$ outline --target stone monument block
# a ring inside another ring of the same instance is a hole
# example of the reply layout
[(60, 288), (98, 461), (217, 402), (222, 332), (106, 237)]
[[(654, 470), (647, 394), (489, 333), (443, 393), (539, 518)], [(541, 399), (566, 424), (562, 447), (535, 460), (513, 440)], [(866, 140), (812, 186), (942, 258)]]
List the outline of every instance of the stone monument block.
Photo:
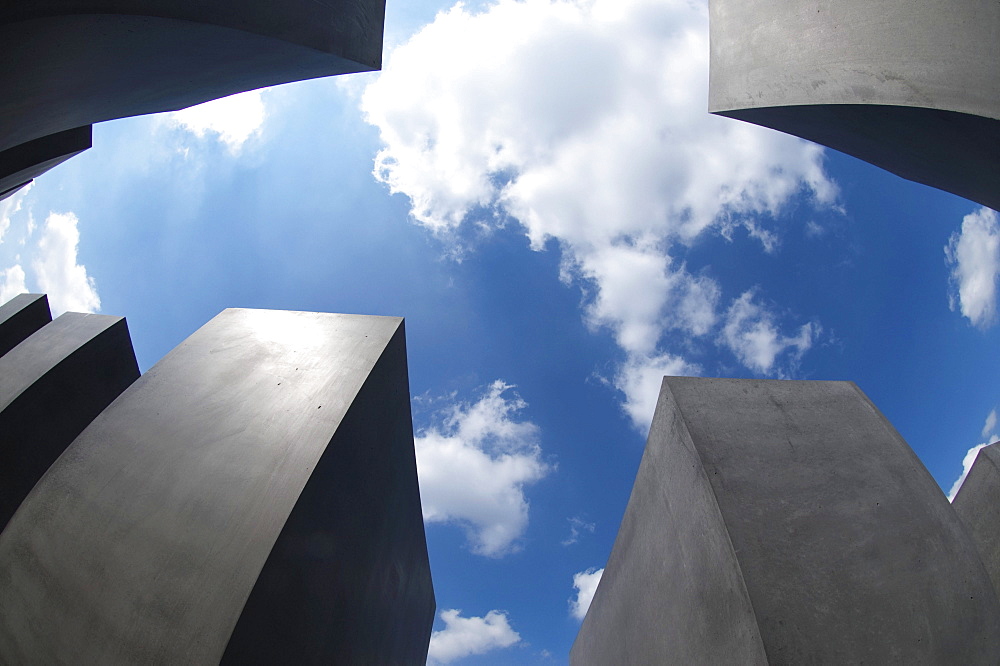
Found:
[(0, 306), (0, 356), (6, 353), (30, 335), (51, 321), (51, 315), (46, 294), (20, 294)]
[(13, 663), (77, 664), (82, 663), (424, 663), (435, 607), (421, 514), (413, 445), (403, 321), (399, 318), (232, 309), (224, 311), (163, 358), (91, 423), (35, 487), (0, 537), (0, 654)]
[(997, 663), (1000, 658), (1000, 606), (973, 543), (935, 482), (899, 434), (853, 383), (668, 377), (663, 382), (646, 449), (614, 548), (570, 656), (573, 664)]
[(982, 560), (991, 577), (995, 589), (1000, 596), (1000, 441), (980, 450), (974, 463), (953, 502), (954, 509), (970, 533), (979, 551)]
[[(52, 464), (91, 421), (140, 375), (125, 318), (93, 314), (66, 313), (37, 330), (0, 358), (0, 531), (27, 495)], [(20, 313), (34, 310), (35, 323), (48, 314), (46, 297), (37, 295), (24, 295), (7, 304), (29, 303)]]

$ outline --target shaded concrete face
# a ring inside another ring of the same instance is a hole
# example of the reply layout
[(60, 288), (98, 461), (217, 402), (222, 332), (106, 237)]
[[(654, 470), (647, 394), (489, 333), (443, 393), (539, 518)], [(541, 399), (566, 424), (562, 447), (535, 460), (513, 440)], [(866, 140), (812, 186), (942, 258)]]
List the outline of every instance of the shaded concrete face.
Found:
[(93, 139), (90, 125), (44, 136), (0, 152), (0, 200), (8, 197), (46, 171), (91, 147)]
[(0, 306), (0, 357), (6, 353), (33, 333), (51, 321), (51, 315), (46, 294), (21, 294)]
[(800, 136), (851, 154), (909, 179), (946, 190), (995, 208), (1000, 207), (1000, 72), (995, 65), (1000, 59), (1000, 5), (992, 0), (881, 0), (710, 0), (711, 36), (710, 111)]
[(1000, 443), (995, 443), (980, 450), (976, 460), (953, 503), (954, 510), (967, 528), (979, 551), (982, 560), (992, 580), (995, 589), (1000, 596)]
[[(125, 318), (91, 314), (66, 313), (42, 327), (0, 358), (0, 531), (4, 527), (36, 483), (73, 440), (92, 420), (139, 376), (139, 372)], [(43, 297), (32, 303), (45, 303)]]
[[(932, 478), (896, 431), (852, 383), (706, 379), (665, 377), (653, 427), (622, 529), (572, 654), (573, 664), (607, 663), (996, 663), (1000, 657), (1000, 606), (971, 539)], [(763, 652), (756, 651), (751, 628), (738, 637), (718, 630), (709, 621), (717, 616), (734, 618), (740, 628), (755, 622)], [(689, 626), (683, 631), (663, 630), (677, 616)], [(719, 657), (716, 635), (736, 649)], [(658, 537), (663, 532), (679, 534), (677, 540)], [(699, 562), (705, 556), (714, 559), (711, 567)]]
[(36, 486), (0, 537), (0, 653), (14, 662), (77, 663), (210, 663), (221, 659), (263, 661), (278, 653), (297, 663), (334, 663), (341, 648), (366, 663), (424, 663), (434, 609), (413, 454), (402, 320), (397, 318), (228, 309), (179, 345), (92, 422)]
[[(0, 70), (0, 163), (6, 151), (34, 152), (32, 141), (53, 142), (45, 137), (98, 122), (135, 115), (175, 110), (243, 91), (295, 81), (380, 68), (385, 0), (288, 0), (283, 2), (234, 0), (41, 0), (25, 3), (6, 2), (0, 10), (0, 42), (5, 62), (14, 65)], [(37, 157), (30, 167), (18, 169), (24, 183), (57, 163), (51, 150)], [(20, 183), (3, 183), (3, 177), (16, 178), (0, 169), (0, 193)]]

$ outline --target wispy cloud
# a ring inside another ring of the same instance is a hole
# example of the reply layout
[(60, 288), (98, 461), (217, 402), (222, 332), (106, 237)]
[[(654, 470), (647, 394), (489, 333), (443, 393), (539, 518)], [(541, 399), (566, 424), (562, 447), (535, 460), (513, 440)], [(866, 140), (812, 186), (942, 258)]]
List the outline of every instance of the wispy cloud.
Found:
[(576, 596), (569, 601), (571, 615), (578, 620), (582, 621), (586, 615), (592, 602), (593, 598), (604, 572), (604, 568), (598, 569), (591, 568), (573, 575), (573, 586), (576, 591)]
[(529, 504), (524, 494), (524, 487), (543, 478), (552, 467), (542, 460), (538, 427), (529, 421), (517, 421), (517, 414), (527, 406), (513, 391), (511, 386), (498, 379), (490, 385), (476, 403), (459, 403), (441, 411), (439, 421), (415, 436), (416, 455), (424, 518), (426, 522), (451, 522), (465, 527), (472, 552), (491, 557), (499, 557), (519, 549), (519, 541), (528, 524)]
[[(708, 233), (726, 234), (741, 226), (768, 251), (776, 251), (781, 237), (767, 225), (793, 198), (803, 196), (817, 208), (837, 208), (837, 188), (824, 172), (822, 148), (799, 139), (706, 113), (708, 70), (707, 7), (684, 0), (500, 0), (477, 13), (456, 4), (391, 54), (380, 77), (366, 89), (361, 102), (368, 121), (378, 127), (384, 147), (376, 159), (375, 176), (395, 192), (407, 194), (415, 221), (452, 243), (467, 243), (470, 231), (517, 219), (536, 250), (555, 240), (563, 255), (562, 279), (585, 291), (584, 316), (592, 326), (609, 328), (626, 356), (617, 383), (627, 412), (636, 423), (649, 423), (648, 400), (635, 401), (636, 368), (675, 357), (680, 368), (693, 366), (664, 339), (671, 330), (710, 346), (717, 341), (721, 289), (711, 275), (692, 275), (678, 259), (679, 249)], [(752, 368), (775, 367), (763, 352), (737, 356)], [(776, 331), (776, 341), (796, 338)]]
[(428, 654), (428, 664), (447, 664), (455, 660), (472, 655), (483, 654), (490, 651), (510, 647), (520, 642), (520, 635), (510, 627), (508, 616), (502, 611), (490, 610), (485, 617), (462, 617), (459, 609), (441, 610), (440, 616), (445, 624), (445, 629), (432, 633)]
[(954, 233), (945, 249), (946, 261), (951, 269), (951, 282), (950, 305), (952, 310), (958, 309), (975, 326), (985, 330), (997, 321), (997, 281), (1000, 274), (1000, 221), (996, 212), (984, 207), (964, 217), (960, 231)]
[(762, 374), (772, 373), (780, 355), (787, 355), (791, 363), (796, 362), (811, 346), (819, 331), (819, 325), (811, 323), (803, 324), (795, 336), (782, 336), (775, 322), (776, 315), (756, 300), (756, 293), (752, 290), (746, 292), (733, 302), (726, 314), (722, 335), (722, 343), (731, 350), (745, 367)]
[(560, 543), (564, 546), (569, 546), (575, 544), (579, 541), (581, 535), (585, 533), (593, 534), (596, 528), (596, 523), (587, 522), (579, 517), (572, 517), (567, 519), (570, 525), (570, 535)]

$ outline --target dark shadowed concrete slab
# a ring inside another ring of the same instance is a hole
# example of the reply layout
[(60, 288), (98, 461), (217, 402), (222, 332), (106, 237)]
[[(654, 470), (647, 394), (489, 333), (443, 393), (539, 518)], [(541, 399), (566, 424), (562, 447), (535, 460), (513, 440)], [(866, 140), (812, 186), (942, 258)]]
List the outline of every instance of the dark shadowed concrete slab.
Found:
[(89, 125), (84, 127), (74, 128), (48, 135), (15, 146), (0, 152), (0, 199), (10, 196), (37, 177), (61, 163), (90, 148), (92, 143), (92, 129)]
[(5, 354), (33, 333), (51, 321), (51, 315), (46, 294), (20, 294), (0, 306), (0, 356)]
[(398, 318), (227, 309), (181, 344), (142, 377), (86, 429), (38, 485), (0, 538), (0, 653), (15, 661), (58, 663), (280, 663), (424, 663), (435, 608), (421, 517), (410, 419), (403, 322)]
[(941, 491), (902, 438), (853, 383), (665, 377), (646, 449), (616, 544), (570, 657), (573, 664), (748, 663), (996, 663), (1000, 657), (1000, 606), (975, 547)]
[(980, 450), (976, 460), (953, 503), (954, 510), (968, 529), (978, 549), (984, 564), (991, 577), (995, 589), (1000, 596), (1000, 443), (995, 443)]
[[(109, 404), (139, 376), (139, 372), (125, 318), (92, 314), (66, 313), (42, 327), (0, 358), (0, 531), (4, 527), (37, 482), (79, 433)], [(32, 303), (44, 303), (44, 296)]]

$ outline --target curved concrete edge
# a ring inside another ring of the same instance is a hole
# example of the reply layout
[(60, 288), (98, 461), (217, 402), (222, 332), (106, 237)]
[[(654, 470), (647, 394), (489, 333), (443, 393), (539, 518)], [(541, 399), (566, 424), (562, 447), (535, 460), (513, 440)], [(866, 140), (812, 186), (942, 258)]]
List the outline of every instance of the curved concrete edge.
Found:
[[(938, 487), (907, 444), (853, 383), (668, 377), (664, 381), (643, 460), (614, 549), (570, 657), (574, 664), (641, 663), (763, 663), (749, 652), (718, 655), (716, 639), (699, 616), (728, 619), (715, 631), (728, 642), (734, 615), (741, 626), (753, 622), (768, 663), (996, 663), (1000, 658), (1000, 604), (973, 542)], [(737, 579), (746, 587), (742, 594), (723, 581)]]
[(1000, 209), (1000, 120), (962, 113), (917, 107), (866, 104), (831, 104), (827, 105), (797, 105), (715, 111), (720, 115), (781, 131), (827, 146), (863, 160), (906, 179), (946, 191), (994, 209)]
[(0, 306), (0, 358), (32, 334), (51, 321), (51, 314), (46, 294), (38, 294), (25, 293), (16, 296)]
[(1000, 596), (1000, 441), (980, 450), (975, 461), (952, 504), (953, 508), (968, 530), (979, 551), (982, 560), (992, 580), (996, 592)]
[(571, 651), (570, 662), (574, 666), (618, 664), (767, 664), (767, 659), (753, 609), (722, 513), (688, 430), (685, 416), (678, 407), (664, 378), (639, 471), (608, 563)]
[(0, 358), (0, 531), (6, 525), (35, 485), (77, 436), (107, 406), (140, 375), (125, 318), (90, 314), (66, 313), (41, 328)]
[[(373, 600), (374, 613), (389, 613), (374, 627), (405, 627), (405, 636), (380, 638), (384, 653), (398, 655), (402, 645), (411, 650), (400, 663), (423, 663), (434, 609), (416, 482), (402, 334), (400, 318), (227, 309), (170, 352), (96, 418), (40, 481), (0, 537), (0, 653), (11, 660), (53, 663), (219, 663), (244, 611), (252, 630), (261, 606), (250, 597), (277, 600), (277, 611), (302, 603), (300, 612), (327, 619), (346, 615), (328, 610), (339, 599), (317, 596), (317, 590), (345, 586), (355, 599)], [(309, 645), (270, 645), (268, 649), (322, 663), (338, 661), (328, 650), (343, 638), (312, 626), (286, 628), (281, 616), (270, 615), (274, 635), (309, 637)], [(354, 568), (318, 567), (314, 561), (335, 558), (340, 565), (355, 563), (358, 554), (372, 555), (368, 576), (353, 580)], [(354, 607), (351, 628), (371, 614)], [(381, 485), (388, 477), (403, 484), (394, 490)], [(361, 646), (370, 647), (372, 635), (357, 638)], [(374, 500), (379, 512), (357, 500)], [(388, 608), (383, 601), (392, 597), (399, 605)], [(275, 594), (270, 584), (289, 585)]]
[(13, 194), (19, 189), (50, 169), (90, 148), (92, 144), (92, 127), (88, 125), (48, 135), (10, 148), (0, 152), (0, 200)]
[[(0, 150), (6, 150), (64, 130), (129, 116), (176, 110), (236, 93), (294, 81), (376, 69), (381, 64), (366, 55), (363, 59), (348, 53), (322, 51), (281, 39), (220, 25), (151, 16), (103, 14), (74, 14), (0, 24), (0, 40), (5, 58), (25, 63), (24, 67), (0, 70), (0, 88), (5, 91), (0, 103)], [(381, 49), (381, 22), (369, 37)]]

